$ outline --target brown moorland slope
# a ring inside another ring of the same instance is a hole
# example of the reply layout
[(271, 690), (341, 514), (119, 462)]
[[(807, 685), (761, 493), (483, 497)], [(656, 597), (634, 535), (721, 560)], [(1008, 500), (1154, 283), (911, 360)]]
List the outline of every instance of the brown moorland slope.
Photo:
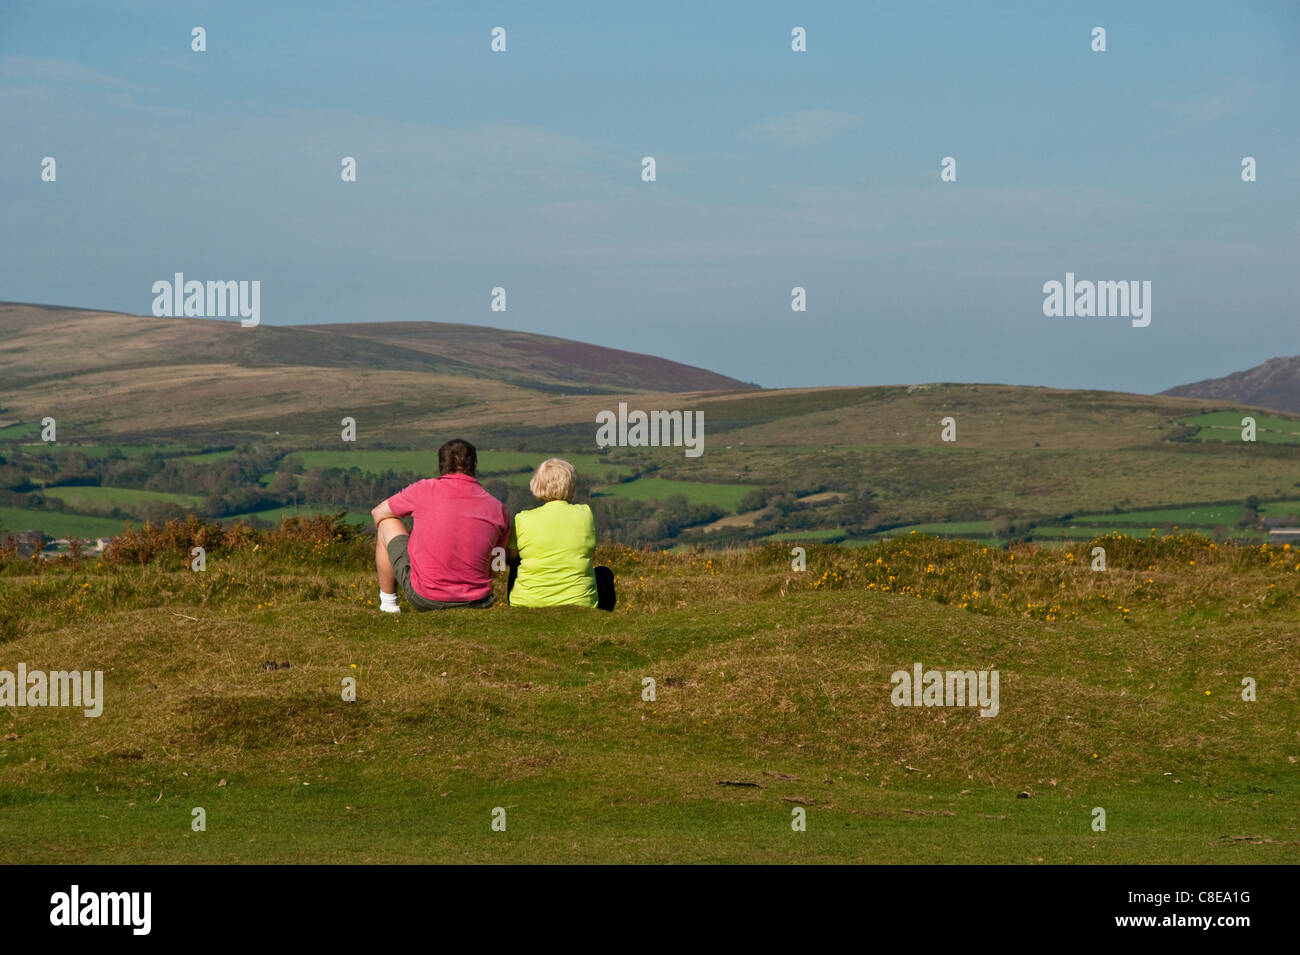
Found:
[(524, 382), (551, 390), (573, 390), (576, 384), (589, 391), (618, 392), (686, 392), (749, 389), (757, 387), (707, 370), (648, 355), (549, 336), (461, 324), (426, 322), (384, 322), (293, 326), (301, 330), (324, 335), (379, 343), (399, 350), (464, 363), (482, 372), (494, 372), (510, 382)]
[(272, 433), (318, 435), (337, 430), (340, 413), (365, 417), (368, 434), (403, 433), (446, 419), (474, 424), (517, 421), (520, 416), (575, 403), (582, 411), (558, 416), (558, 420), (590, 419), (589, 404), (610, 405), (614, 395), (745, 392), (756, 387), (709, 371), (655, 357), (550, 337), (471, 326), (423, 322), (241, 328), (237, 321), (158, 317), (39, 305), (0, 303), (0, 398), (6, 419), (37, 420), (50, 413), (73, 434), (151, 440), (211, 439)]

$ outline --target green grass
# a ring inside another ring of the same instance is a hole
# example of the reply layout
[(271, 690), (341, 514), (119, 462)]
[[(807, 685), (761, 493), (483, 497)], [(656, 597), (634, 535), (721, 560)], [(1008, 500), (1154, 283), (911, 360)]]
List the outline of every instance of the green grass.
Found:
[[(1294, 727), (1300, 722), (1300, 655), (1289, 636), (1300, 621), (1300, 573), (1284, 558), (1172, 543), (1166, 556), (1114, 547), (1106, 576), (1057, 552), (1014, 555), (919, 537), (850, 551), (810, 546), (806, 574), (791, 573), (785, 547), (684, 557), (607, 549), (598, 556), (619, 574), (620, 609), (612, 615), (574, 608), (379, 615), (366, 545), (211, 555), (205, 574), (180, 569), (179, 558), (145, 567), (0, 567), (0, 660), (36, 668), (89, 667), (105, 671), (105, 713), (95, 720), (65, 709), (0, 708), (0, 856), (10, 863), (489, 862), (1293, 863), (1300, 798)], [(998, 668), (1001, 712), (892, 707), (890, 674), (917, 661), (936, 668)], [(979, 575), (992, 585), (977, 612), (957, 603)], [(1239, 681), (1247, 674), (1259, 680), (1259, 702), (1242, 702)], [(1107, 809), (1107, 832), (1090, 831), (1092, 807)], [(794, 806), (807, 810), (807, 832), (790, 830)], [(507, 831), (490, 831), (493, 807), (507, 810)], [(206, 809), (207, 832), (191, 831), (192, 808)], [(1055, 620), (1037, 601), (1064, 593)], [(341, 700), (342, 680), (356, 679), (357, 702)], [(641, 699), (645, 676), (656, 679), (656, 701)], [(292, 662), (289, 670), (262, 671), (265, 659)]]
[(122, 520), (50, 511), (0, 506), (0, 531), (40, 530), (53, 537), (106, 537), (121, 533), (123, 526)]
[(823, 540), (845, 534), (841, 528), (831, 528), (829, 529), (813, 529), (809, 530), (780, 532), (768, 535), (762, 539), (773, 541)]
[(1300, 444), (1300, 420), (1251, 412), (1212, 412), (1179, 419), (1181, 424), (1199, 429), (1194, 439), (1205, 441), (1234, 441), (1242, 444), (1242, 421), (1245, 416), (1254, 417), (1256, 425), (1256, 442)]
[(13, 423), (0, 428), (0, 442), (16, 441), (26, 437), (39, 435), (41, 428), (40, 424), (36, 421)]
[(675, 495), (683, 495), (690, 503), (715, 505), (729, 512), (735, 512), (741, 499), (750, 491), (754, 489), (752, 485), (718, 484), (671, 480), (657, 477), (639, 478), (629, 483), (607, 486), (599, 492), (599, 496), (615, 496), (638, 500), (663, 500)]
[(935, 522), (907, 525), (890, 529), (880, 533), (892, 537), (913, 533), (955, 537), (984, 538), (992, 536), (992, 521), (953, 521), (951, 522)]
[(147, 503), (173, 503), (186, 508), (196, 508), (203, 499), (198, 495), (96, 486), (83, 486), (67, 487), (62, 486), (42, 489), (44, 497), (60, 499), (70, 508), (85, 508), (108, 509), (117, 507), (127, 512), (132, 512)]

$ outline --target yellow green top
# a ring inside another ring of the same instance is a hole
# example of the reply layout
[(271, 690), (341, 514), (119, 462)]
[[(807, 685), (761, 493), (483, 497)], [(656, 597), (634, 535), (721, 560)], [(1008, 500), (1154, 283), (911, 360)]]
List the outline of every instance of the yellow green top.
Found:
[(539, 607), (570, 605), (596, 607), (598, 602), (592, 559), (596, 542), (595, 520), (589, 505), (550, 501), (537, 508), (518, 513), (512, 522), (508, 548), (520, 552), (520, 567), (509, 601), (512, 606)]

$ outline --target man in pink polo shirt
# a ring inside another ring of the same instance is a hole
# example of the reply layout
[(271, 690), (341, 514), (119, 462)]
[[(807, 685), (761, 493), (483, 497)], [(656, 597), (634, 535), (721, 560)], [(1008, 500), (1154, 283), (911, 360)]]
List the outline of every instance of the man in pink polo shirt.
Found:
[[(379, 579), (381, 611), (398, 613), (397, 585), (415, 610), (492, 606), (493, 601), (491, 563), (493, 547), (505, 548), (509, 533), (509, 519), (501, 502), (484, 490), (475, 477), (477, 460), (475, 446), (458, 438), (443, 445), (438, 452), (440, 478), (417, 481), (372, 509), (377, 531), (376, 565)], [(414, 528), (409, 536), (400, 517), (414, 515)]]

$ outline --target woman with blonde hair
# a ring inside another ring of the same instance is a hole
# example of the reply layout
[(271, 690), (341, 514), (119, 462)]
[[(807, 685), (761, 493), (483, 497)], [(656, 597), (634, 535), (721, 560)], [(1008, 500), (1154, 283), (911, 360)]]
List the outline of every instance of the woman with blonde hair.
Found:
[(576, 470), (572, 464), (560, 458), (549, 458), (538, 466), (529, 484), (530, 492), (542, 502), (540, 507), (519, 512), (513, 519), (507, 545), (507, 561), (510, 566), (508, 597), (511, 606), (534, 607), (577, 605), (613, 610), (616, 602), (613, 574), (607, 567), (593, 566), (596, 532), (594, 516), (589, 505), (572, 503), (577, 487)]

